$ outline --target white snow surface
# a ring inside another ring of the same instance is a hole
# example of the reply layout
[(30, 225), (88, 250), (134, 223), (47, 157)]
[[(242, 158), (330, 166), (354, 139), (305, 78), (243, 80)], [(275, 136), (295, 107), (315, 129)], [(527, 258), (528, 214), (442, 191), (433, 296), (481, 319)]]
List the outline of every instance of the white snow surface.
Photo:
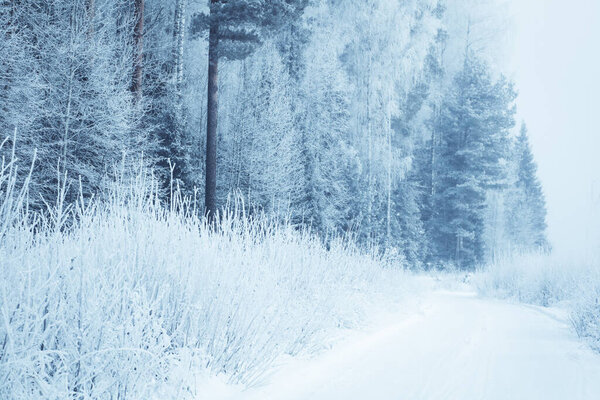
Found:
[(559, 309), (537, 307), (478, 297), (474, 292), (459, 290), (431, 291), (412, 312), (383, 312), (370, 329), (348, 334), (329, 351), (310, 359), (290, 359), (275, 372), (263, 386), (245, 390), (213, 381), (197, 388), (198, 399), (233, 400), (285, 400), (386, 399), (403, 400), (447, 399), (550, 400), (554, 399), (585, 400), (600, 399), (600, 357), (579, 340), (571, 327), (567, 314)]

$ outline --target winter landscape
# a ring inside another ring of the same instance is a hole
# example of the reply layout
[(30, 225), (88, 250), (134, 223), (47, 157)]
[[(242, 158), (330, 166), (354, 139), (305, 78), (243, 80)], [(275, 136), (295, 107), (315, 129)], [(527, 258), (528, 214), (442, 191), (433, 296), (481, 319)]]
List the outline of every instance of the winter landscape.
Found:
[(598, 120), (600, 4), (594, 0), (183, 0), (0, 0), (0, 400), (145, 400), (388, 399), (417, 400), (600, 399), (600, 127)]

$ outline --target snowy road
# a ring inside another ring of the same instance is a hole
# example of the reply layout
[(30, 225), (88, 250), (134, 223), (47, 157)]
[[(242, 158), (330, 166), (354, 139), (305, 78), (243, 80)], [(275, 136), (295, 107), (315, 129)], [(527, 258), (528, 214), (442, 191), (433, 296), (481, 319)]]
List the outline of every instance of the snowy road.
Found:
[(600, 399), (600, 355), (595, 354), (577, 339), (564, 316), (539, 308), (479, 298), (470, 293), (448, 292), (436, 292), (426, 297), (419, 313), (400, 322), (389, 322), (373, 332), (356, 335), (314, 360), (291, 362), (269, 380), (274, 383), (227, 398), (254, 400), (280, 399), (285, 400), (308, 399), (312, 400), (359, 399), (395, 400), (448, 399), (549, 400), (553, 399), (584, 400)]

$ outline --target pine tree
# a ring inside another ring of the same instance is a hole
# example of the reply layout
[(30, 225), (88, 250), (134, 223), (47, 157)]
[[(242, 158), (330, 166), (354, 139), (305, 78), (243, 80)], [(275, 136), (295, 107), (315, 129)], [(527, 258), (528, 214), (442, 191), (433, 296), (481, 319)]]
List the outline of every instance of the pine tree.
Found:
[(209, 64), (208, 68), (207, 123), (206, 158), (205, 213), (210, 217), (216, 214), (217, 142), (218, 106), (218, 77), (219, 59), (241, 60), (251, 54), (262, 42), (265, 38), (278, 30), (285, 24), (300, 16), (307, 4), (307, 0), (210, 0), (210, 14), (197, 14), (192, 22), (192, 32), (196, 34), (208, 30), (209, 49), (208, 54)]
[(519, 135), (514, 144), (512, 161), (515, 168), (515, 180), (512, 188), (508, 193), (508, 219), (507, 223), (512, 246), (518, 251), (546, 250), (549, 246), (546, 236), (546, 209), (545, 200), (541, 184), (537, 176), (537, 168), (529, 142), (526, 125), (523, 124)]
[(514, 100), (516, 96), (511, 84), (504, 79), (494, 83), (485, 64), (470, 53), (466, 58), (462, 70), (455, 79), (441, 106), (441, 114), (434, 127), (440, 134), (440, 151), (435, 184), (437, 193), (433, 196), (432, 239), (435, 245), (434, 257), (443, 262), (452, 262), (462, 268), (471, 268), (483, 262), (485, 252), (484, 243), (484, 214), (486, 207), (486, 191), (506, 184), (507, 173), (502, 160), (507, 156), (508, 134), (514, 123)]

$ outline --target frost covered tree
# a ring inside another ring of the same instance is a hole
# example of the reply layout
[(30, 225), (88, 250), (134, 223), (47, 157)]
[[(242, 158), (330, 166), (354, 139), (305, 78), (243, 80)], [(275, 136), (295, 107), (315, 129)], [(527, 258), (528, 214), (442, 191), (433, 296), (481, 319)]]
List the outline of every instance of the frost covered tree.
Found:
[(524, 123), (513, 146), (511, 160), (514, 166), (514, 182), (512, 187), (507, 193), (507, 216), (508, 234), (513, 247), (518, 251), (545, 250), (549, 247), (546, 237), (546, 209), (545, 200), (541, 184), (537, 176), (537, 168), (529, 142), (526, 125)]
[(83, 194), (90, 195), (104, 188), (107, 175), (121, 162), (123, 154), (134, 148), (141, 151), (150, 149), (151, 145), (136, 128), (139, 116), (134, 109), (130, 90), (133, 47), (132, 38), (124, 27), (131, 26), (126, 2), (118, 0), (99, 0), (92, 2), (75, 2), (63, 0), (45, 1), (24, 0), (11, 3), (9, 45), (14, 45), (11, 66), (6, 72), (7, 92), (1, 119), (8, 122), (9, 129), (17, 129), (20, 155), (23, 161), (30, 160), (35, 148), (38, 152), (38, 161), (30, 188), (33, 194), (31, 201), (39, 205), (42, 199), (50, 200), (56, 198), (57, 174), (67, 174), (70, 188), (68, 198), (74, 198), (81, 178)]
[(299, 17), (307, 4), (307, 0), (275, 0), (271, 1), (255, 0), (210, 0), (209, 14), (197, 14), (192, 22), (192, 31), (197, 34), (208, 30), (208, 76), (206, 157), (205, 212), (210, 216), (217, 212), (216, 196), (217, 154), (218, 98), (219, 61), (222, 57), (231, 60), (239, 60), (245, 58), (255, 50), (267, 36), (278, 30), (283, 25)]
[(376, 243), (383, 246), (393, 246), (397, 215), (408, 215), (403, 212), (397, 213), (394, 194), (398, 188), (406, 178), (406, 166), (410, 164), (412, 142), (420, 116), (412, 121), (413, 115), (419, 113), (422, 103), (407, 101), (420, 82), (429, 48), (440, 26), (439, 1), (386, 2), (375, 0), (363, 2), (342, 2), (333, 8), (337, 19), (342, 20), (344, 50), (340, 57), (352, 88), (350, 107), (351, 122), (349, 135), (352, 145), (357, 152), (360, 172), (357, 176), (359, 181), (354, 185), (359, 188), (356, 198), (358, 210), (357, 223), (361, 240), (366, 243)]
[(486, 64), (471, 54), (467, 54), (462, 71), (457, 75), (442, 102), (441, 113), (434, 128), (440, 135), (440, 151), (436, 174), (436, 191), (433, 197), (433, 211), (431, 227), (431, 237), (434, 244), (433, 257), (441, 262), (451, 262), (462, 268), (471, 268), (483, 262), (485, 253), (484, 240), (484, 213), (486, 209), (486, 195), (487, 191), (506, 185), (508, 174), (505, 161), (508, 155), (509, 133), (514, 124), (514, 101), (516, 96), (511, 84), (502, 77), (494, 83)]
[(154, 155), (155, 166), (163, 188), (163, 195), (170, 193), (170, 189), (179, 187), (187, 194), (192, 193), (195, 183), (192, 172), (191, 149), (193, 136), (188, 125), (190, 103), (186, 101), (186, 86), (191, 85), (186, 78), (187, 73), (185, 60), (188, 38), (186, 26), (189, 17), (188, 0), (173, 0), (167, 1), (145, 0), (144, 9), (144, 17), (147, 21), (144, 31), (144, 42), (143, 97), (137, 105), (143, 116), (141, 126), (157, 144), (157, 149)]
[(222, 113), (223, 122), (222, 127), (227, 133), (219, 136), (219, 144), (222, 149), (219, 153), (219, 168), (217, 176), (221, 184), (217, 191), (218, 201), (224, 204), (229, 195), (243, 196), (244, 202), (252, 207), (284, 217), (291, 209), (292, 204), (297, 205), (300, 170), (300, 145), (291, 105), (289, 78), (279, 54), (272, 45), (267, 45), (232, 68), (239, 74), (238, 88), (234, 91), (223, 91), (223, 101), (234, 106)]
[(142, 95), (143, 69), (143, 44), (144, 38), (145, 0), (134, 0), (134, 31), (133, 35), (134, 47), (133, 76), (132, 80), (131, 91), (133, 92), (135, 101), (139, 101)]
[(330, 18), (331, 9), (329, 5), (323, 2), (310, 9), (307, 29), (312, 33), (305, 44), (302, 64), (294, 57), (287, 59), (290, 76), (298, 82), (297, 99), (301, 99), (295, 106), (296, 119), (301, 151), (300, 156), (300, 165), (302, 173), (299, 178), (301, 189), (299, 200), (295, 207), (299, 210), (294, 214), (294, 222), (310, 225), (315, 231), (323, 235), (336, 234), (349, 228), (353, 218), (351, 189), (357, 162), (356, 153), (351, 146), (349, 134), (351, 117), (350, 112), (351, 85), (345, 72), (339, 56), (343, 50), (344, 40), (330, 40), (340, 33), (339, 28)]

